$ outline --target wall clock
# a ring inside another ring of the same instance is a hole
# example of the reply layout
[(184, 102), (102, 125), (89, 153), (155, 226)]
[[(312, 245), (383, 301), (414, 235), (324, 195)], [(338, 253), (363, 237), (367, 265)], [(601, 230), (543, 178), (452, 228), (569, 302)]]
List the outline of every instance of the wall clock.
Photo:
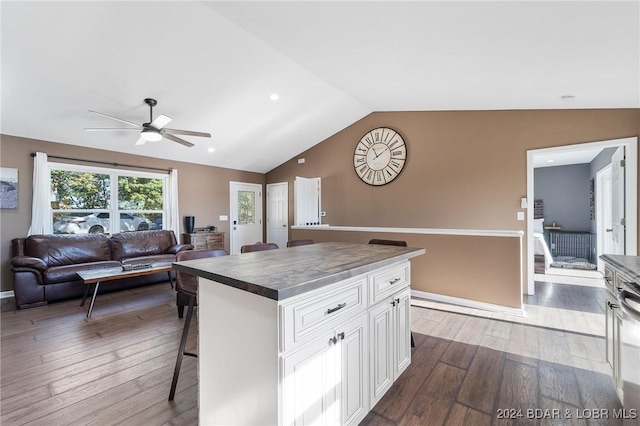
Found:
[(407, 158), (407, 151), (405, 142), (401, 135), (396, 131), (387, 127), (380, 127), (367, 132), (359, 141), (356, 146), (354, 154), (353, 162), (356, 173), (361, 180), (369, 185), (378, 186), (384, 185), (393, 181), (400, 173), (403, 169)]

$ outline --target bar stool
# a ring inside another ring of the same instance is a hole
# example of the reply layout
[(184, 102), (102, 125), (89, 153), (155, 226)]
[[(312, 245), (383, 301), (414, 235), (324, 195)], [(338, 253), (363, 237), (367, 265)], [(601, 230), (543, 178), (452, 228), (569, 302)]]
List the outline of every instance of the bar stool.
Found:
[[(182, 294), (182, 301), (185, 297), (188, 301), (188, 308), (178, 352), (169, 397), (169, 401), (174, 400), (175, 392), (182, 362), (183, 356), (189, 356), (197, 358), (197, 354), (185, 351), (190, 325), (197, 298), (198, 282), (198, 277), (178, 270), (176, 276), (177, 304)], [(191, 250), (179, 252), (176, 256), (176, 262), (229, 255), (226, 250), (216, 249), (214, 250)], [(179, 315), (182, 308), (178, 305)]]
[(254, 244), (246, 245), (241, 246), (241, 250), (240, 248), (241, 253), (245, 253), (259, 251), (270, 250), (275, 249), (279, 249), (278, 245), (274, 243), (263, 243), (259, 242)]
[[(389, 245), (407, 247), (407, 245), (406, 241), (400, 240), (396, 240), (376, 239), (370, 239), (369, 244), (385, 245)], [(415, 348), (415, 343), (414, 341), (413, 334), (411, 331), (411, 347)]]

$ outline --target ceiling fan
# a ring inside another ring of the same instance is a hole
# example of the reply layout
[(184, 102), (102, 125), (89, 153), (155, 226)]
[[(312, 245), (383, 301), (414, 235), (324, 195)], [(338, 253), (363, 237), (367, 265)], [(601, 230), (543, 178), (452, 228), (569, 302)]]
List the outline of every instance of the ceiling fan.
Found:
[(85, 128), (86, 131), (140, 131), (140, 136), (135, 145), (142, 145), (148, 142), (153, 142), (160, 141), (163, 137), (176, 142), (191, 148), (194, 144), (174, 135), (182, 135), (204, 137), (211, 137), (210, 133), (164, 128), (172, 120), (170, 117), (163, 115), (158, 116), (154, 121), (153, 116), (153, 107), (157, 106), (157, 101), (151, 98), (147, 98), (143, 101), (150, 107), (150, 118), (148, 123), (138, 124), (95, 111), (89, 110), (89, 112), (128, 124), (135, 127), (119, 128)]

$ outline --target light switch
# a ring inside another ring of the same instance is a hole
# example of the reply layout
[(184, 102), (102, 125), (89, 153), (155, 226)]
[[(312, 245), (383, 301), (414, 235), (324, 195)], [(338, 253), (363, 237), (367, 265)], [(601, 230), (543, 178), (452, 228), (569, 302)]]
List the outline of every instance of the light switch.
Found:
[(525, 216), (524, 212), (519, 211), (518, 213), (517, 211), (517, 219), (518, 221), (522, 221), (525, 220)]
[(220, 215), (219, 218), (220, 221), (228, 221), (228, 216), (226, 215)]

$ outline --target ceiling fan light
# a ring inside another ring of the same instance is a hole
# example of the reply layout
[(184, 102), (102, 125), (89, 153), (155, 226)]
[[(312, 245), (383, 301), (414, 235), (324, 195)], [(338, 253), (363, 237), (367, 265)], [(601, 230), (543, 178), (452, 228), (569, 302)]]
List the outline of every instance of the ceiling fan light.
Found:
[(152, 142), (156, 142), (161, 140), (162, 139), (162, 135), (157, 131), (152, 129), (143, 129), (141, 133), (141, 138), (142, 138), (147, 141)]

